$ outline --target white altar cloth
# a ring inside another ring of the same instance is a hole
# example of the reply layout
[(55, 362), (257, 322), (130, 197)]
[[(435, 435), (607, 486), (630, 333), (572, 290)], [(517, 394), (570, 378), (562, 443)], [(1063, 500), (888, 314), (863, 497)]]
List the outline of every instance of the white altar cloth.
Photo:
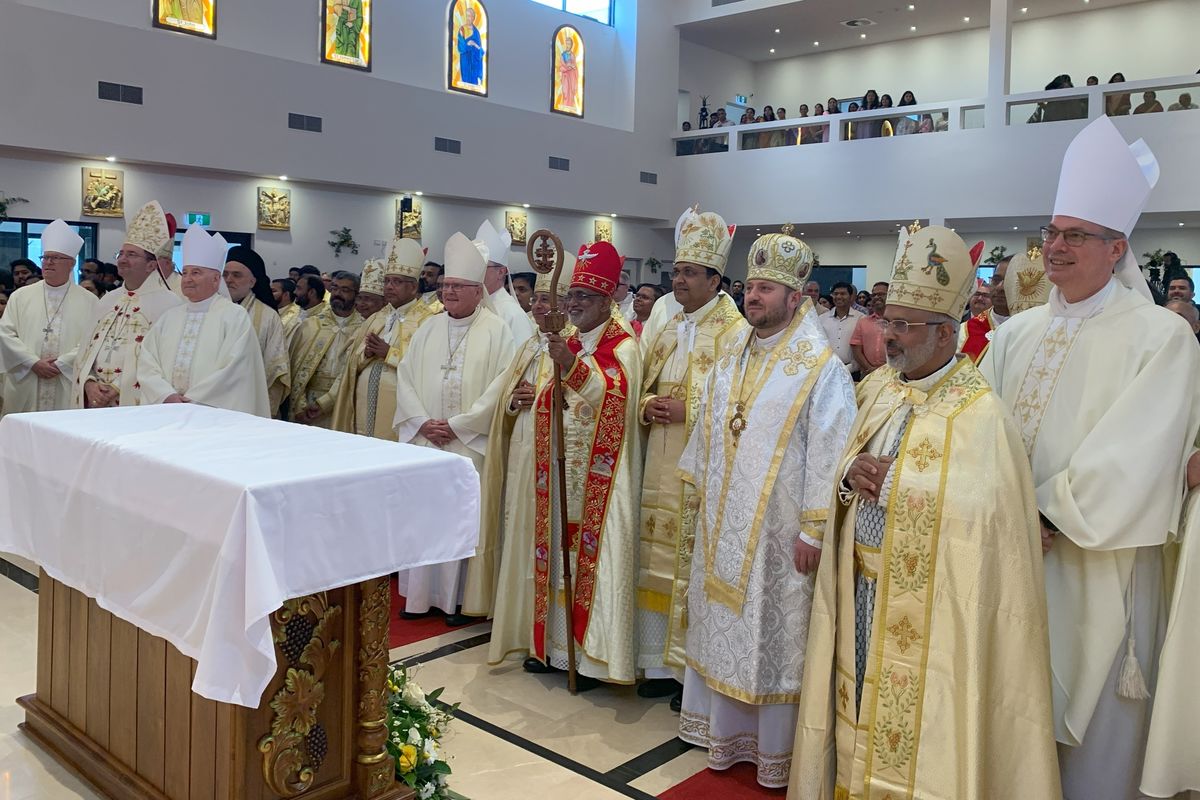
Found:
[(454, 561), (474, 554), (479, 530), (479, 479), (470, 461), (457, 455), (191, 404), (11, 414), (0, 420), (0, 548), (37, 562), (50, 576), (96, 599), (101, 608), (169, 642), (198, 663), (192, 691), (214, 700), (256, 708), (277, 666), (268, 617), (286, 600), (422, 565)]

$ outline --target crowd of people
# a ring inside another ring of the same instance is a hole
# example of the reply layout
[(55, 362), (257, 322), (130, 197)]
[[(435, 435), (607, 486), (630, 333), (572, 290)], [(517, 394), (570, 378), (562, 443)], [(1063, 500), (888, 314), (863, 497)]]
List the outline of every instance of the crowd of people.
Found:
[[(717, 214), (688, 208), (677, 224), (671, 294), (650, 283), (633, 288), (612, 243), (592, 242), (565, 256), (562, 278), (510, 269), (511, 237), (485, 220), (473, 237), (453, 234), (438, 265), (414, 239), (395, 239), (358, 274), (299, 267), (272, 282), (259, 255), (194, 226), (184, 234), (181, 274), (170, 263), (175, 231), (156, 201), (132, 219), (116, 261), (121, 283), (98, 299), (70, 278), (84, 241), (59, 219), (42, 233), (41, 281), (25, 275), (0, 323), (5, 412), (193, 402), (460, 454), (481, 476), (480, 535), (473, 558), (409, 569), (398, 576), (406, 620), (441, 613), (449, 626), (492, 618), (488, 663), (517, 659), (529, 674), (572, 672), (577, 690), (637, 682), (639, 697), (670, 699), (682, 740), (704, 748), (715, 770), (750, 761), (760, 783), (805, 800), (878, 796), (1098, 800), (1171, 795), (1200, 781), (1193, 726), (1200, 712), (1192, 659), (1197, 642), (1196, 522), (1183, 514), (1185, 492), (1200, 484), (1200, 352), (1196, 316), (1156, 308), (1127, 243), (1159, 171), (1102, 117), (1070, 145), (1041, 253), (1021, 254), (1000, 266), (985, 298), (975, 279), (980, 251), (943, 226), (902, 229), (890, 278), (865, 293), (835, 282), (823, 314), (812, 250), (786, 227), (752, 242), (745, 281), (724, 281), (735, 230)], [(1191, 306), (1191, 280), (1172, 280), (1171, 301)]]

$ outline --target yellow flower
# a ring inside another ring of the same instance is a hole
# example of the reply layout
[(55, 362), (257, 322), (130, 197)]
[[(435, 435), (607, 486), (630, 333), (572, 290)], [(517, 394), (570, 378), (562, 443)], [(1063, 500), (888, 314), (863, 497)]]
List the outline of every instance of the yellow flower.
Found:
[(400, 747), (399, 769), (403, 773), (407, 773), (413, 771), (417, 764), (417, 751), (414, 746), (405, 744)]

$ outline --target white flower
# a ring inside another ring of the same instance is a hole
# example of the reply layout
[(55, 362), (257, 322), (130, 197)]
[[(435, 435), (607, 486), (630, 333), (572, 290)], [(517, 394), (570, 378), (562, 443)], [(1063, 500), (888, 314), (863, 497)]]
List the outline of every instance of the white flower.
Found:
[(440, 747), (435, 739), (430, 738), (425, 740), (423, 747), (423, 754), (425, 762), (432, 763), (440, 760)]
[(425, 704), (425, 695), (422, 689), (415, 682), (409, 681), (403, 688), (402, 696), (405, 702), (416, 708), (422, 708)]
[(445, 774), (439, 773), (436, 776), (436, 782), (439, 787), (446, 787), (448, 784), (448, 780)]
[(433, 796), (437, 788), (437, 784), (433, 782), (428, 782), (419, 789), (418, 797), (422, 800), (427, 800)]

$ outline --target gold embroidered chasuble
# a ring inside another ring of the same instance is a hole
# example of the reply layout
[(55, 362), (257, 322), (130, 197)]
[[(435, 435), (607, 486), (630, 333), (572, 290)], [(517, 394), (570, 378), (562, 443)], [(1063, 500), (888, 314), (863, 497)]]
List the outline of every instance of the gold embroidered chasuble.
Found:
[[(332, 429), (396, 442), (393, 424), (396, 408), (396, 370), (413, 336), (421, 324), (437, 314), (418, 298), (398, 309), (389, 305), (372, 315), (359, 330), (350, 346), (333, 411)], [(386, 359), (367, 358), (364, 351), (366, 336), (372, 333), (382, 338), (390, 346)]]
[(683, 479), (693, 485), (698, 505), (691, 576), (686, 603), (686, 662), (715, 692), (752, 705), (790, 704), (799, 701), (813, 579), (796, 571), (792, 553), (798, 533), (819, 541), (828, 512), (837, 459), (845, 443), (855, 410), (851, 380), (829, 348), (810, 301), (806, 299), (787, 328), (765, 343), (757, 343), (756, 332), (748, 328), (733, 337), (714, 370), (698, 420), (678, 466)]
[[(1050, 629), (1056, 739), (1073, 747), (1082, 744), (1113, 665), (1126, 646), (1130, 583), (1138, 548), (1159, 548), (1179, 530), (1186, 460), (1200, 425), (1200, 353), (1189, 327), (1180, 320), (1113, 280), (1105, 290), (1080, 304), (1097, 306), (1085, 316), (1063, 308), (1057, 289), (1052, 290), (1050, 303), (1018, 315), (1000, 328), (979, 369), (1014, 412), (1031, 465), (1039, 509), (1061, 532), (1045, 559), (1047, 601)], [(1148, 685), (1153, 686), (1153, 660), (1141, 663)], [(1139, 642), (1154, 636), (1151, 631), (1139, 634)], [(1161, 591), (1169, 595), (1172, 587), (1164, 582)], [(1138, 582), (1139, 594), (1151, 588)]]
[(290, 349), (291, 343), (294, 336), (295, 332), (303, 321), (300, 308), (294, 301), (287, 306), (279, 310), (279, 315), (284, 333), (286, 346)]
[[(91, 335), (95, 319), (96, 297), (69, 281), (61, 287), (49, 287), (43, 280), (15, 291), (11, 296), (5, 313), (0, 322), (0, 393), (4, 400), (0, 413), (70, 409), (74, 375), (74, 366), (81, 347)], [(30, 369), (38, 360), (53, 356), (61, 372), (58, 377), (41, 379)]]
[[(660, 615), (662, 619), (642, 620), (638, 667), (685, 667), (685, 628), (682, 624), (691, 569), (695, 519), (694, 488), (678, 476), (679, 459), (698, 420), (701, 401), (710, 374), (725, 343), (750, 328), (731, 298), (721, 293), (688, 318), (682, 311), (666, 324), (644, 350), (642, 389), (638, 418), (647, 437), (641, 503), (638, 611)], [(644, 412), (649, 402), (662, 395), (684, 402), (687, 417), (683, 423), (646, 426)]]
[(107, 293), (96, 305), (97, 316), (90, 338), (81, 345), (76, 368), (72, 404), (77, 409), (85, 406), (84, 388), (87, 381), (96, 380), (117, 388), (119, 392), (118, 406), (140, 405), (142, 399), (137, 380), (138, 360), (144, 338), (152, 326), (168, 309), (181, 305), (183, 301), (167, 289), (164, 283), (152, 274), (138, 290), (130, 290), (122, 287)]
[(327, 303), (323, 302), (309, 311), (293, 338), (289, 348), (292, 375), (289, 408), (293, 418), (314, 403), (320, 407), (322, 415), (314, 424), (321, 427), (329, 427), (333, 408), (349, 349), (364, 320), (355, 310), (346, 318), (338, 318)]
[[(534, 430), (532, 409), (511, 410), (508, 403), (520, 381), (530, 382), (538, 395), (551, 383), (554, 371), (542, 333), (527, 339), (514, 358), (499, 394), (488, 437), (488, 451), (482, 478), (483, 508), (479, 549), (469, 568), (470, 584), (479, 587), (473, 606), (464, 606), (464, 613), (476, 616), (493, 616), (500, 605), (510, 606), (503, 617), (507, 624), (503, 630), (494, 621), (488, 662), (498, 663), (511, 653), (519, 653), (524, 657), (531, 650), (529, 621), (533, 614), (533, 537), (535, 496), (534, 485)], [(562, 336), (570, 337), (576, 328), (568, 324)]]
[[(837, 473), (842, 476), (860, 452), (882, 453), (889, 445), (882, 432), (900, 430), (896, 423), (911, 410), (891, 469), (882, 545), (877, 548), (855, 544), (855, 525), (861, 499), (839, 491), (827, 528), (817, 577), (789, 793), (789, 800), (917, 798), (932, 800), (1059, 798), (1060, 792), (1048, 677), (1049, 657), (1038, 518), (1032, 482), (1015, 423), (969, 359), (963, 358), (926, 392), (903, 382), (890, 366), (875, 371), (857, 388), (860, 411)], [(861, 704), (855, 703), (856, 638), (855, 587), (859, 574), (877, 577)]]
[(248, 293), (239, 304), (249, 313), (261, 351), (268, 388), (268, 401), (272, 417), (277, 415), (281, 403), (288, 395), (291, 382), (290, 362), (285, 331), (278, 312), (257, 299), (253, 293)]

